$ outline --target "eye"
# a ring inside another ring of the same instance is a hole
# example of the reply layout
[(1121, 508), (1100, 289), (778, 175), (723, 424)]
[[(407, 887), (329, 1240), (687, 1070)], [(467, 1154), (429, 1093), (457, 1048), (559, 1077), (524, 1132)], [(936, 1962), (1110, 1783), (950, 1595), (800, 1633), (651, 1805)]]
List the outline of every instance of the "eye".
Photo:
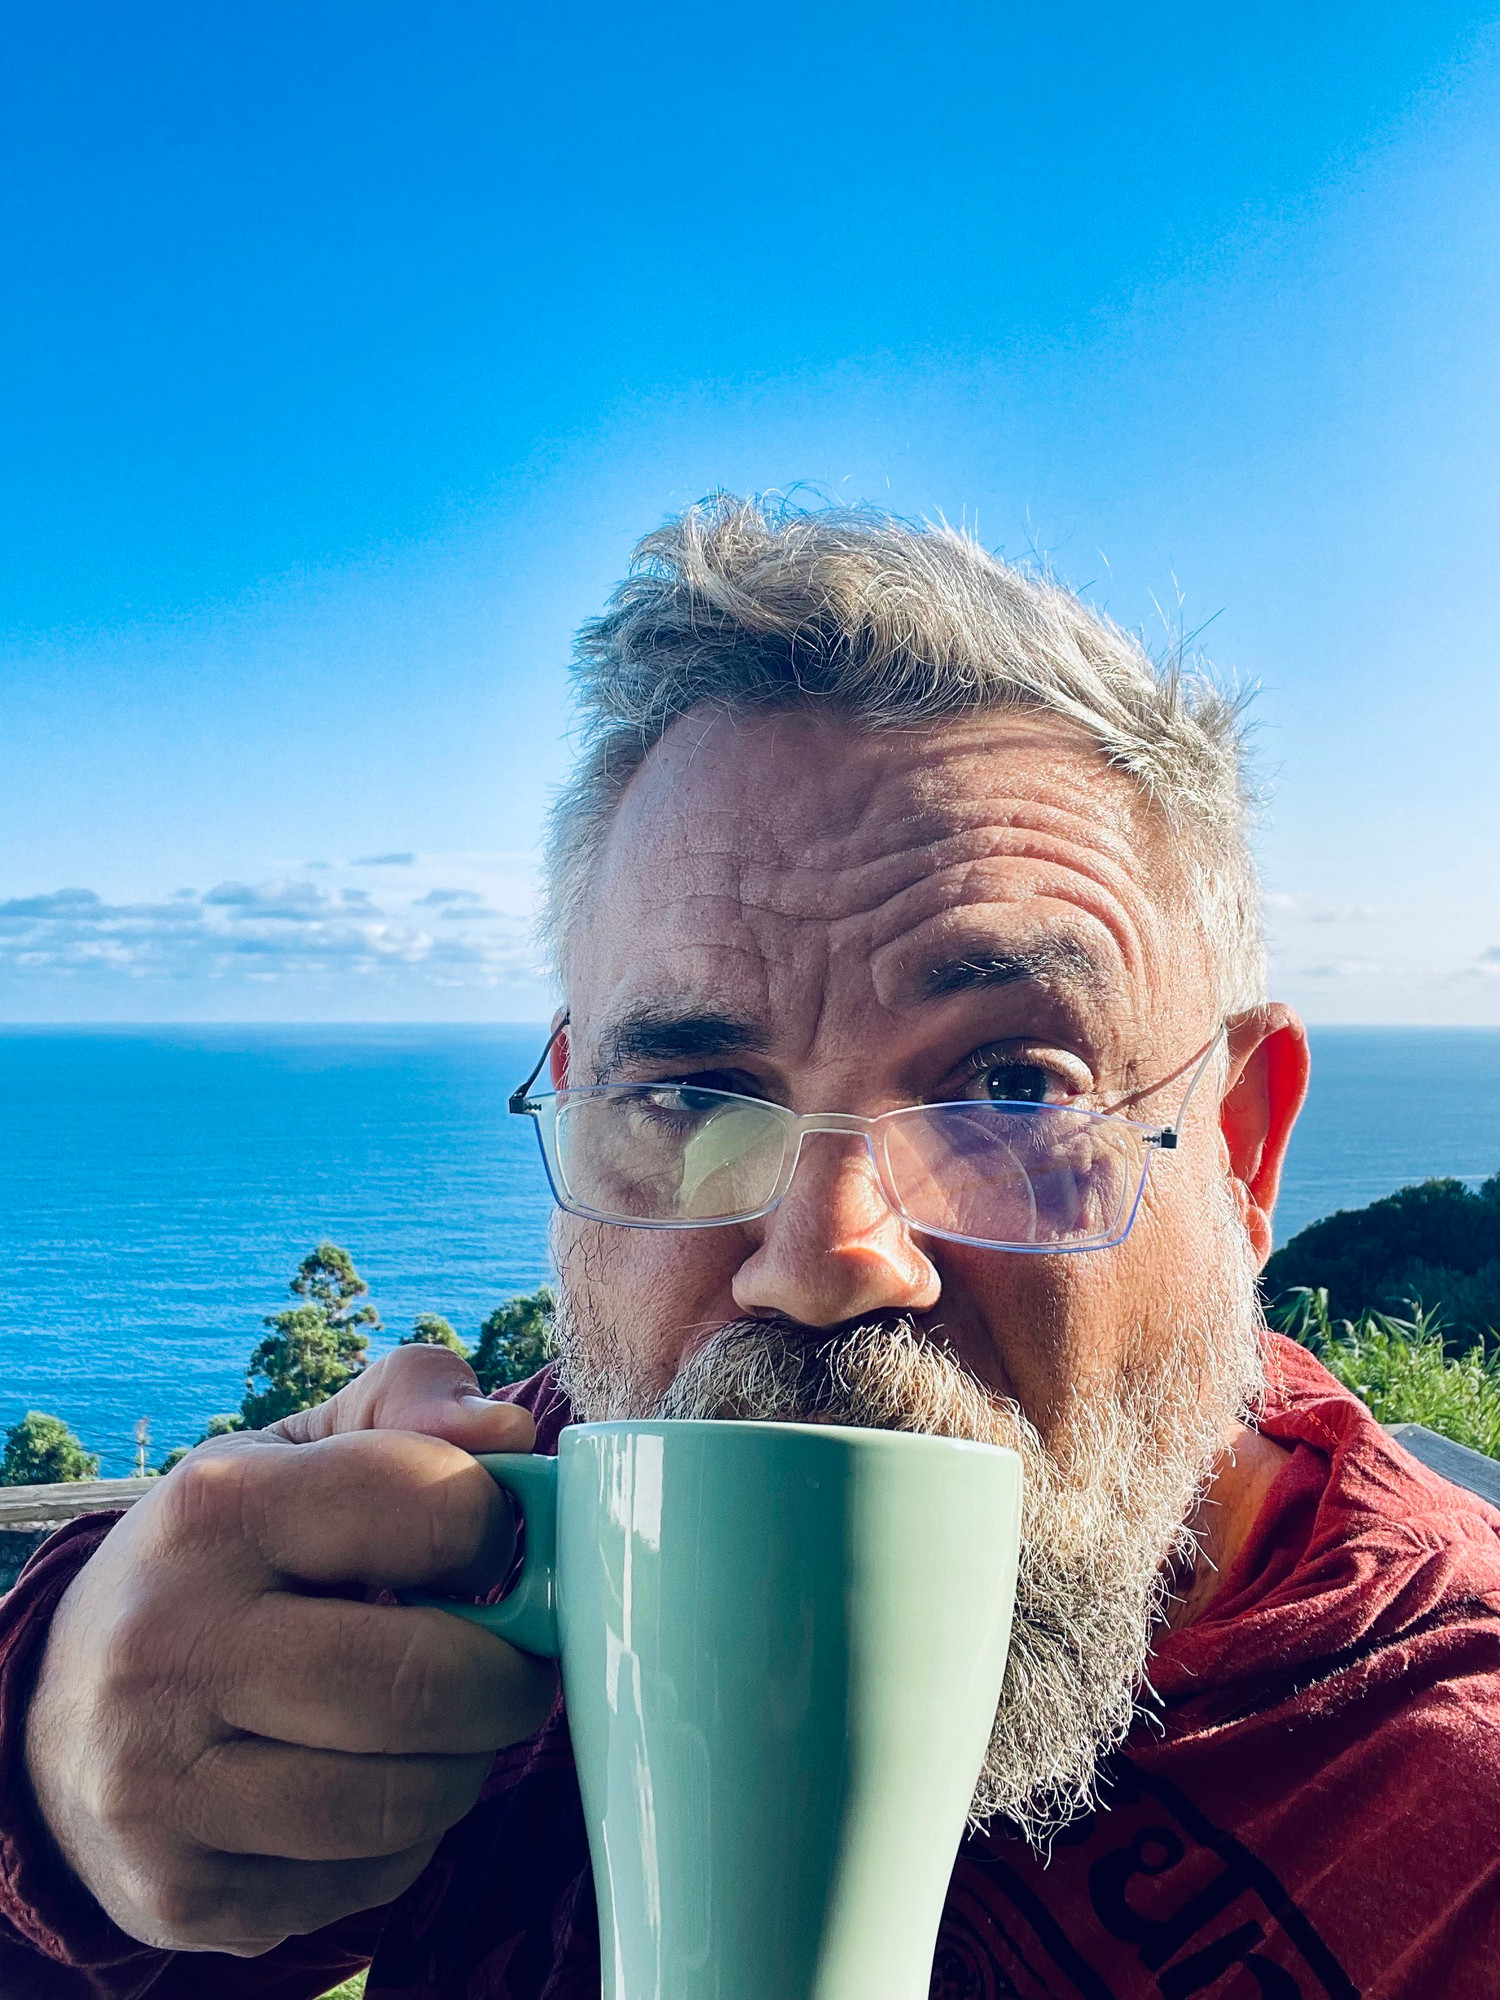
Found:
[(660, 1088), (675, 1089), (688, 1093), (706, 1091), (733, 1094), (760, 1099), (767, 1097), (767, 1092), (758, 1080), (744, 1071), (727, 1069), (696, 1072), (689, 1075), (661, 1080)]
[(1004, 1062), (988, 1066), (979, 1078), (989, 1099), (1013, 1102), (1042, 1103), (1048, 1101), (1049, 1087), (1055, 1080), (1037, 1063)]
[(1088, 1080), (1060, 1055), (1056, 1059), (1029, 1052), (989, 1048), (975, 1051), (963, 1064), (956, 1095), (981, 1101), (1040, 1104), (1073, 1102), (1090, 1088)]

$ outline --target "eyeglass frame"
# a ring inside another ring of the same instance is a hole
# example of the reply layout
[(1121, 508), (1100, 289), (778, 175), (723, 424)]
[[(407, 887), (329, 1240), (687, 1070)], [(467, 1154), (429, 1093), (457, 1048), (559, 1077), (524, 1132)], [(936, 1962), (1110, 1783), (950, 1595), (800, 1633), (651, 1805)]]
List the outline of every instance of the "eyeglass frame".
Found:
[(1154, 1126), (1111, 1112), (1073, 1111), (1074, 1116), (1125, 1127), (1139, 1134), (1146, 1152), (1127, 1217), (1115, 1235), (1069, 1243), (1019, 1243), (979, 1238), (920, 1223), (892, 1199), (874, 1142), (874, 1129), (885, 1120), (916, 1110), (938, 1110), (952, 1104), (1032, 1113), (1045, 1110), (1072, 1111), (1072, 1107), (1003, 1100), (952, 1100), (940, 1105), (898, 1106), (887, 1112), (871, 1115), (837, 1112), (802, 1113), (736, 1092), (707, 1091), (703, 1094), (770, 1106), (796, 1125), (796, 1143), (791, 1152), (791, 1163), (771, 1200), (754, 1210), (723, 1217), (642, 1220), (599, 1212), (560, 1193), (541, 1127), (543, 1109), (561, 1099), (636, 1089), (646, 1091), (665, 1087), (675, 1080), (571, 1087), (533, 1097), (529, 1094), (560, 1035), (571, 1023), (566, 1011), (553, 1029), (533, 1069), (508, 1098), (508, 1114), (533, 1118), (549, 1187), (558, 1206), (585, 1219), (633, 1229), (669, 1231), (741, 1226), (773, 1212), (788, 1193), (800, 1159), (802, 1140), (815, 1132), (863, 1136), (883, 1199), (900, 1220), (923, 1235), (1002, 1253), (1066, 1255), (1117, 1247), (1131, 1232), (1143, 1198), (1153, 1153), (1178, 1150), (1181, 1125), (1198, 1084), (1228, 1031), (1228, 1020), (1221, 1021), (1191, 1075), (1174, 1120), (1165, 1126)]

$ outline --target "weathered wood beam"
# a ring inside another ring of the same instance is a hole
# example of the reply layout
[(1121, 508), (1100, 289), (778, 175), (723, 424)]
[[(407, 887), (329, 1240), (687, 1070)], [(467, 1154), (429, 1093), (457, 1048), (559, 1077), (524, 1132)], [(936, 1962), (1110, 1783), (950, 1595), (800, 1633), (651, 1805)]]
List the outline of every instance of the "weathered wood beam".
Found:
[(27, 1524), (58, 1526), (85, 1513), (128, 1507), (152, 1488), (156, 1481), (150, 1476), (0, 1487), (0, 1527)]

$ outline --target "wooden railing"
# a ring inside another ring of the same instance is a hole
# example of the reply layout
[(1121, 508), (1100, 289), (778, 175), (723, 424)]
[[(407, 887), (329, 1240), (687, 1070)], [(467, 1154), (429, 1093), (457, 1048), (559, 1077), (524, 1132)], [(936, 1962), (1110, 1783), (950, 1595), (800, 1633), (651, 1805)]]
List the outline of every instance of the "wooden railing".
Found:
[(148, 1477), (0, 1487), (0, 1595), (10, 1588), (37, 1547), (58, 1528), (83, 1514), (129, 1507), (152, 1487), (154, 1479)]
[(43, 1525), (55, 1527), (86, 1513), (128, 1507), (150, 1490), (156, 1481), (151, 1476), (0, 1487), (0, 1527)]

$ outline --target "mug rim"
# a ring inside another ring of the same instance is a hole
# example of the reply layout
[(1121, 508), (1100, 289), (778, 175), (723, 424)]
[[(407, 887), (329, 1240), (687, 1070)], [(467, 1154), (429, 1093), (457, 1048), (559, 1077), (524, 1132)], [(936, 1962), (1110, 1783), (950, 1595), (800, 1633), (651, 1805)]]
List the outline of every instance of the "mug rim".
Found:
[(718, 1435), (769, 1434), (801, 1440), (823, 1439), (844, 1444), (857, 1442), (871, 1448), (958, 1448), (989, 1457), (1019, 1461), (1019, 1455), (1013, 1447), (941, 1434), (814, 1422), (750, 1419), (650, 1419), (595, 1420), (565, 1425), (558, 1434), (558, 1449), (568, 1437), (644, 1435), (667, 1436), (677, 1433), (692, 1432)]

